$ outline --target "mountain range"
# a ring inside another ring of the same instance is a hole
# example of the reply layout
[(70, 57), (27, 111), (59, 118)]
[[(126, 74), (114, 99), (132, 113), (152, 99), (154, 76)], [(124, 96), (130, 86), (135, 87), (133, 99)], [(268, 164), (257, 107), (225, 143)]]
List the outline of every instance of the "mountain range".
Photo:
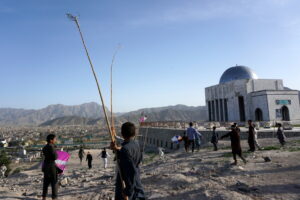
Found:
[[(99, 104), (92, 102), (74, 106), (68, 106), (60, 104), (50, 105), (45, 108), (36, 110), (17, 109), (11, 108), (0, 108), (0, 125), (13, 126), (17, 126), (28, 125), (35, 126), (39, 125), (43, 126), (76, 125), (96, 125), (94, 124), (104, 125), (104, 116), (102, 108)], [(175, 105), (177, 106), (172, 106), (153, 108), (147, 108), (125, 113), (114, 113), (115, 119), (117, 125), (127, 121), (137, 122), (142, 115), (147, 115), (147, 121), (202, 121), (206, 120), (206, 106), (200, 106), (196, 107), (181, 105)], [(108, 108), (105, 109), (109, 112)]]

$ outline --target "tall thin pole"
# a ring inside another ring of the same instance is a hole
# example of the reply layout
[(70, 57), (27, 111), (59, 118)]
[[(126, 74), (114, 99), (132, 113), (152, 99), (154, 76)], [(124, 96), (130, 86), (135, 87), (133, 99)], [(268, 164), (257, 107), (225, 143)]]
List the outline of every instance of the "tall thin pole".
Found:
[(96, 74), (90, 57), (89, 54), (88, 50), (85, 43), (83, 35), (81, 31), (79, 23), (77, 17), (70, 14), (67, 14), (68, 18), (75, 22), (77, 26), (78, 30), (80, 34), (81, 40), (85, 50), (90, 66), (97, 85), (98, 92), (100, 97), (103, 110), (105, 117), (106, 122), (110, 135), (112, 143), (113, 142), (115, 142), (115, 136), (112, 131), (110, 123), (108, 119), (107, 113), (105, 108), (105, 104), (101, 90), (100, 83), (99, 85), (98, 79)]
[(110, 68), (111, 72), (111, 74), (110, 72), (111, 76), (110, 79), (111, 77), (110, 83), (111, 85), (111, 89), (110, 93), (111, 91), (110, 97), (111, 109), (110, 107), (111, 113), (111, 125), (112, 131), (115, 135), (116, 134), (115, 131), (114, 123), (113, 108), (113, 67), (116, 55), (117, 55), (118, 51), (121, 47), (119, 44), (118, 46), (115, 52), (114, 52)]
[[(105, 117), (106, 122), (110, 135), (112, 143), (116, 141), (116, 136), (114, 132), (111, 127), (108, 117), (106, 112), (105, 105), (101, 90), (100, 85), (99, 83), (90, 57), (83, 37), (77, 17), (70, 14), (67, 14), (67, 17), (73, 21), (75, 21), (76, 24), (79, 31), (82, 42), (85, 49), (85, 51), (89, 61), (97, 86), (101, 101), (103, 110)], [(126, 188), (125, 182), (123, 181), (123, 177), (121, 171), (118, 156), (118, 154), (116, 154), (117, 162), (117, 166), (120, 176), (121, 181), (122, 189)]]

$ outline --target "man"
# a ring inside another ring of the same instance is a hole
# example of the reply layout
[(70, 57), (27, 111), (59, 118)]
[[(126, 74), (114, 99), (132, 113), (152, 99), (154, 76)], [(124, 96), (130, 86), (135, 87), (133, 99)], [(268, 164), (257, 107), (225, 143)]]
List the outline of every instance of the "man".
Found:
[(254, 130), (254, 138), (255, 142), (254, 140), (255, 144), (255, 145), (258, 149), (259, 150), (263, 150), (263, 149), (258, 142), (258, 129), (257, 131), (256, 126), (257, 125), (253, 124)]
[(277, 133), (277, 137), (279, 141), (283, 148), (284, 144), (285, 146), (286, 140), (285, 142), (286, 138), (286, 137), (282, 128), (282, 124), (278, 123), (277, 126), (278, 128)]
[(231, 132), (230, 132), (220, 138), (222, 139), (226, 137), (230, 137), (231, 141), (231, 145), (234, 162), (233, 165), (237, 165), (237, 160), (236, 155), (238, 155), (243, 161), (245, 163), (247, 162), (245, 158), (242, 155), (242, 151), (240, 141), (240, 133), (238, 128), (234, 125), (232, 125), (231, 128)]
[(1, 177), (4, 178), (5, 178), (5, 174), (7, 170), (7, 166), (6, 168), (5, 164), (2, 164), (0, 169), (1, 173)]
[(196, 131), (195, 140), (195, 145), (198, 152), (200, 150), (201, 144), (202, 134)]
[(216, 131), (216, 126), (214, 126), (213, 129), (212, 135), (211, 142), (214, 146), (214, 151), (218, 151), (218, 146), (217, 146), (219, 138), (219, 136), (217, 132)]
[(79, 150), (78, 155), (80, 160), (80, 164), (82, 164), (82, 160), (85, 154), (84, 151), (83, 147), (81, 146)]
[(104, 165), (104, 169), (106, 169), (108, 164), (108, 157), (110, 157), (110, 156), (107, 152), (105, 147), (101, 153), (101, 157), (103, 161)]
[(194, 152), (195, 144), (195, 140), (197, 136), (197, 134), (201, 134), (194, 128), (193, 127), (193, 123), (191, 122), (190, 121), (189, 126), (190, 126), (186, 131), (188, 139), (188, 149), (189, 151), (189, 147), (192, 146), (192, 152)]
[(184, 143), (184, 147), (186, 152), (188, 152), (188, 138), (186, 134), (186, 131), (184, 131), (182, 138), (181, 142), (182, 140)]
[(124, 139), (124, 141), (121, 148), (114, 143), (111, 144), (111, 148), (116, 151), (117, 159), (118, 167), (119, 167), (116, 181), (115, 196), (115, 200), (145, 200), (144, 190), (143, 189), (140, 178), (140, 172), (139, 165), (142, 160), (142, 155), (140, 147), (137, 141), (133, 141), (136, 134), (136, 129), (134, 124), (130, 122), (127, 122), (122, 125), (121, 130), (121, 134)]
[(91, 152), (88, 152), (86, 158), (87, 163), (88, 161), (88, 166), (90, 170), (92, 167), (92, 162), (93, 158), (91, 154), (89, 153)]
[(254, 127), (252, 121), (253, 120), (248, 120), (249, 129), (248, 133), (248, 137), (249, 151), (251, 152), (255, 152), (255, 132)]
[(51, 183), (52, 193), (52, 199), (57, 199), (58, 181), (58, 176), (57, 178), (58, 173), (57, 168), (55, 164), (55, 160), (57, 159), (57, 155), (54, 146), (56, 142), (56, 136), (53, 134), (49, 134), (47, 137), (47, 145), (43, 147), (42, 151), (44, 158), (44, 160), (42, 170), (44, 174), (43, 188), (43, 192), (42, 194), (43, 200), (46, 200), (47, 195), (48, 191), (48, 187)]

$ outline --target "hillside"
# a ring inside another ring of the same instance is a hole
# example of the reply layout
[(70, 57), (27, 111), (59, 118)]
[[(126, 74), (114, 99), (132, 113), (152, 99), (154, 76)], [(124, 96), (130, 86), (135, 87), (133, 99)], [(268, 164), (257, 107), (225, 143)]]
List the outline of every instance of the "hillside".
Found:
[[(89, 103), (73, 106), (68, 106), (59, 104), (55, 105), (51, 105), (39, 110), (31, 110), (7, 108), (0, 108), (0, 125), (34, 125), (32, 126), (40, 125), (44, 126), (49, 125), (57, 126), (64, 125), (96, 125), (94, 124), (104, 125), (103, 111), (100, 105), (92, 102), (93, 103)], [(202, 121), (206, 120), (206, 107), (204, 106), (194, 107), (182, 105), (175, 105), (177, 106), (172, 106), (153, 108), (146, 108), (122, 114), (116, 112), (115, 116), (116, 124), (120, 124), (126, 121), (131, 121), (137, 123), (142, 114), (148, 117), (147, 121)]]
[[(205, 107), (191, 107), (183, 105), (172, 106), (155, 108), (148, 108), (142, 109), (135, 111), (129, 112), (115, 117), (115, 124), (120, 125), (124, 122), (129, 121), (137, 123), (142, 114), (147, 116), (147, 121), (204, 121), (206, 118), (206, 111)], [(50, 126), (67, 125), (95, 125), (97, 124), (101, 126), (105, 126), (105, 122), (103, 117), (97, 119), (85, 118), (74, 116), (69, 116), (65, 117), (62, 117), (47, 121), (41, 124), (42, 127), (46, 125)]]
[(54, 105), (50, 105), (45, 108), (37, 110), (14, 109), (12, 108), (0, 108), (0, 125), (38, 125), (47, 121), (52, 120), (63, 117), (70, 116), (74, 116), (86, 118), (90, 118), (94, 119), (102, 117), (103, 113), (102, 109), (99, 104), (92, 102), (91, 103), (87, 103), (79, 105), (72, 106), (68, 106), (59, 104)]

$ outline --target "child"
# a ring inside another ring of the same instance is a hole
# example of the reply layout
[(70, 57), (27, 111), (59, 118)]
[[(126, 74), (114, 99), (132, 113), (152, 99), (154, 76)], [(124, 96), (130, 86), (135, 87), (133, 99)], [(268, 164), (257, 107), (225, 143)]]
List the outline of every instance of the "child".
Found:
[[(142, 155), (140, 147), (137, 141), (133, 141), (136, 134), (136, 129), (134, 124), (130, 122), (127, 122), (122, 125), (121, 129), (121, 133), (124, 139), (124, 141), (121, 148), (114, 143), (111, 144), (111, 148), (116, 151), (117, 157), (117, 162), (119, 168), (116, 181), (115, 196), (115, 200), (145, 200), (144, 190), (143, 189), (140, 178), (140, 172), (139, 165), (142, 160)], [(124, 189), (122, 185), (124, 180)]]
[(222, 139), (226, 137), (230, 137), (231, 141), (232, 155), (233, 153), (234, 163), (232, 164), (237, 165), (237, 160), (236, 155), (238, 155), (243, 161), (244, 163), (248, 162), (246, 160), (242, 155), (242, 151), (240, 141), (240, 134), (239, 130), (241, 130), (234, 125), (232, 125), (231, 130), (232, 131), (221, 137), (221, 139)]

